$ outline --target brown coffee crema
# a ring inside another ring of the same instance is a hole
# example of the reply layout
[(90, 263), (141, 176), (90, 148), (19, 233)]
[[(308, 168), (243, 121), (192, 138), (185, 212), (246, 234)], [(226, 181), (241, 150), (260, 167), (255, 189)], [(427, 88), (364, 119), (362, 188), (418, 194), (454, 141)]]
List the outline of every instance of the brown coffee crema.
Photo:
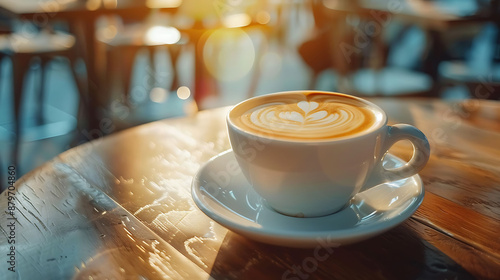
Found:
[(231, 111), (230, 118), (235, 125), (245, 131), (259, 135), (286, 140), (323, 140), (355, 136), (378, 126), (384, 119), (382, 112), (367, 103), (347, 95), (332, 93), (302, 92), (283, 94), (273, 94), (261, 97), (241, 103)]

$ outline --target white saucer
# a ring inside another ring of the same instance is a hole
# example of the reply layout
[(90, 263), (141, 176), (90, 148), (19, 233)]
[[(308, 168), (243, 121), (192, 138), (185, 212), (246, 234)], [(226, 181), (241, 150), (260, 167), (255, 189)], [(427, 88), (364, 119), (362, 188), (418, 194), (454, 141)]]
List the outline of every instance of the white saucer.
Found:
[[(192, 196), (198, 207), (208, 216), (223, 226), (239, 234), (258, 241), (271, 244), (293, 247), (340, 246), (364, 240), (386, 231), (403, 222), (415, 212), (423, 200), (424, 195), (423, 184), (419, 176), (415, 175), (409, 178), (379, 185), (356, 195), (349, 206), (339, 212), (327, 216), (312, 218), (296, 218), (280, 214), (270, 209), (262, 198), (256, 194), (242, 174), (231, 149), (213, 158), (202, 166), (193, 180), (192, 187)], [(384, 167), (390, 168), (402, 165), (403, 161), (393, 155), (387, 154), (384, 161)]]

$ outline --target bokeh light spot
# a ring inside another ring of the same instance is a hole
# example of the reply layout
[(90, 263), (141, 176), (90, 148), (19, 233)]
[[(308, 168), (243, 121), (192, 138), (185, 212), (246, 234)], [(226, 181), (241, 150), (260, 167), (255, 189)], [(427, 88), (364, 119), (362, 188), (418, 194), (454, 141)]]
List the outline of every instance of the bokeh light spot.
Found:
[(322, 2), (324, 7), (331, 9), (336, 9), (339, 4), (339, 0), (323, 0)]
[(260, 24), (265, 24), (269, 23), (271, 18), (269, 13), (266, 11), (259, 11), (256, 15), (256, 21)]
[(255, 61), (255, 50), (253, 42), (247, 33), (240, 29), (221, 29), (213, 32), (208, 38), (203, 49), (203, 59), (206, 67), (212, 76), (221, 81), (234, 81), (242, 78), (249, 73), (253, 66)]
[(185, 86), (182, 86), (178, 88), (177, 93), (178, 98), (185, 100), (189, 98), (191, 94), (190, 90), (189, 88)]
[(251, 23), (251, 19), (249, 15), (244, 13), (237, 13), (239, 14), (234, 14), (226, 16), (222, 19), (222, 22), (225, 27), (230, 28), (234, 28), (243, 27), (248, 25)]
[(101, 5), (101, 0), (90, 0), (85, 3), (86, 8), (91, 11), (97, 10)]
[(168, 93), (165, 88), (155, 87), (150, 92), (150, 100), (157, 103), (162, 103), (166, 101), (168, 97)]
[(147, 0), (146, 2), (146, 6), (149, 8), (153, 9), (156, 8), (173, 8), (178, 7), (182, 4), (182, 0)]
[(146, 43), (151, 45), (164, 44), (175, 44), (180, 40), (181, 36), (180, 31), (173, 27), (161, 26), (154, 26), (149, 28), (145, 36)]
[(116, 25), (109, 25), (105, 27), (98, 30), (96, 35), (99, 40), (104, 42), (108, 42), (112, 40), (118, 34), (118, 30)]

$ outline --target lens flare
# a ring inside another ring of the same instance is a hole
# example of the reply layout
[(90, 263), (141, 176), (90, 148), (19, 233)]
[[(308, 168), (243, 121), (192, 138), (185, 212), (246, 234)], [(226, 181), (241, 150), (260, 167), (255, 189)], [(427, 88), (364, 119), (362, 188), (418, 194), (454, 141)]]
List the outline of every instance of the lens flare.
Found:
[(221, 29), (215, 31), (210, 34), (203, 48), (203, 59), (207, 69), (210, 74), (217, 79), (223, 81), (233, 81), (241, 79), (250, 72), (255, 62), (255, 49), (252, 40), (247, 33), (240, 29)]

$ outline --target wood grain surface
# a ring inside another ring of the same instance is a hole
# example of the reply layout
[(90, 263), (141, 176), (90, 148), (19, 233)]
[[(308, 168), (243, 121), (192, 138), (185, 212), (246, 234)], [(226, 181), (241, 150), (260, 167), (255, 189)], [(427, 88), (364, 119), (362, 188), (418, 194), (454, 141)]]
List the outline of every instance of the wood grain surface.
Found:
[[(387, 112), (391, 123), (407, 123), (415, 125), (428, 136), (432, 151), (430, 161), (420, 175), (424, 183), (425, 197), (421, 206), (412, 217), (392, 230), (373, 238), (353, 245), (331, 248), (295, 249), (258, 243), (236, 234), (215, 223), (196, 207), (191, 197), (190, 187), (194, 175), (204, 162), (229, 148), (224, 116), (229, 108), (202, 111), (191, 117), (160, 121), (126, 130), (72, 149), (26, 175), (16, 183), (17, 219), (17, 277), (52, 279), (142, 279), (248, 279), (497, 279), (500, 275), (500, 111), (500, 103), (475, 100), (458, 103), (447, 103), (432, 99), (371, 99)], [(1, 267), (6, 269), (5, 253), (8, 249), (7, 212), (0, 213), (0, 247), (2, 251)], [(400, 142), (390, 152), (407, 159), (411, 152), (410, 143)], [(6, 193), (0, 197), (0, 205), (6, 209), (7, 197)]]

